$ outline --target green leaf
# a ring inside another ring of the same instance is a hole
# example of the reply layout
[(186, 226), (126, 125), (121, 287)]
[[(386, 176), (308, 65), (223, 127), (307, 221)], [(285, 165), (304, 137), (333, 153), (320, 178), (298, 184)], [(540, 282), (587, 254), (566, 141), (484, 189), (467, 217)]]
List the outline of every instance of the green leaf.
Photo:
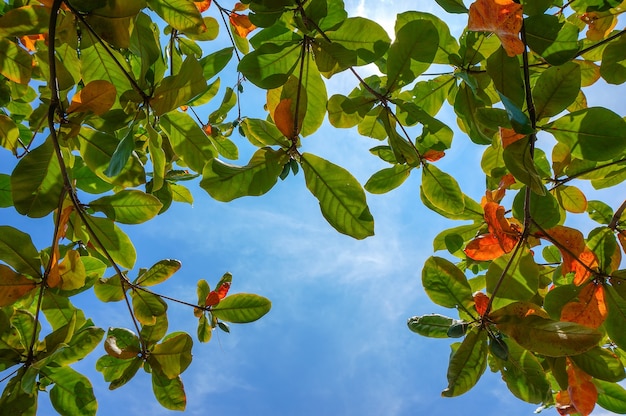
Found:
[(131, 17), (137, 15), (142, 9), (146, 7), (146, 0), (107, 0), (104, 6), (95, 8), (90, 10), (92, 14), (105, 17), (116, 18)]
[(530, 145), (528, 140), (519, 140), (505, 147), (503, 154), (503, 159), (507, 169), (517, 180), (531, 188), (533, 192), (543, 196), (546, 192), (545, 187), (530, 153)]
[(516, 105), (511, 101), (506, 96), (499, 92), (500, 98), (505, 108), (508, 118), (511, 123), (511, 125), (516, 132), (522, 134), (530, 134), (534, 132), (532, 125), (528, 116)]
[(448, 387), (442, 391), (442, 396), (447, 397), (456, 397), (470, 390), (477, 382), (486, 369), (488, 348), (487, 341), (487, 332), (481, 328), (475, 327), (469, 331), (459, 347), (453, 353), (450, 359), (447, 375), (448, 383)]
[(594, 329), (572, 322), (559, 322), (533, 315), (522, 318), (518, 317), (510, 317), (501, 318), (497, 323), (497, 327), (503, 332), (511, 337), (523, 347), (531, 351), (550, 357), (560, 357), (577, 355), (594, 348), (602, 338), (601, 334)]
[(195, 5), (190, 0), (147, 0), (149, 7), (154, 11), (170, 25), (175, 29), (181, 32), (191, 34), (201, 34), (207, 30), (202, 17)]
[(455, 13), (459, 14), (468, 13), (468, 9), (465, 6), (462, 0), (435, 0), (446, 12), (451, 13)]
[(171, 379), (161, 374), (157, 371), (153, 371), (152, 376), (152, 384), (153, 392), (158, 402), (167, 409), (181, 411), (185, 410), (186, 404), (186, 397), (182, 380), (179, 376)]
[(30, 235), (27, 234), (10, 226), (0, 226), (0, 259), (18, 272), (24, 274), (34, 277), (42, 278), (41, 264), (41, 260), (38, 252), (32, 242)]
[[(528, 209), (530, 216), (536, 224), (545, 230), (549, 229), (561, 223), (561, 210), (557, 200), (552, 194), (547, 192), (543, 196), (531, 191), (530, 198), (530, 204)], [(513, 202), (513, 216), (523, 223), (525, 216), (525, 194), (526, 188), (522, 188), (517, 194)]]
[(522, 108), (525, 100), (525, 87), (523, 81), (518, 57), (510, 57), (501, 46), (496, 52), (489, 56), (486, 69), (495, 86), (499, 93), (507, 97), (513, 103), (516, 108)]
[(463, 194), (456, 180), (450, 175), (442, 171), (433, 164), (424, 164), (422, 172), (422, 180), (421, 189), (424, 195), (434, 206), (443, 211), (453, 214), (458, 214), (464, 211), (465, 205)]
[(474, 302), (470, 286), (464, 274), (459, 268), (449, 261), (443, 258), (434, 256), (427, 259), (422, 270), (422, 284), (428, 296), (433, 302), (441, 306), (449, 308), (458, 308), (468, 313), (474, 308)]
[(334, 74), (352, 67), (366, 65), (375, 61), (383, 56), (389, 47), (390, 41), (388, 34), (378, 23), (361, 17), (346, 18), (338, 29), (331, 31), (326, 31), (324, 37), (318, 35), (315, 40), (314, 47), (315, 60), (320, 71), (325, 77), (329, 78)]
[(158, 342), (166, 335), (168, 328), (169, 324), (167, 314), (163, 314), (156, 317), (156, 322), (152, 325), (143, 325), (141, 329), (140, 335), (146, 344), (149, 349), (151, 347)]
[(103, 374), (105, 382), (110, 382), (109, 390), (113, 390), (122, 386), (132, 379), (139, 369), (143, 366), (143, 361), (141, 357), (136, 357), (132, 359), (120, 359), (109, 355), (106, 355), (99, 358), (96, 363), (96, 369)]
[(113, 221), (107, 218), (103, 218), (88, 216), (88, 222), (91, 230), (100, 243), (104, 246), (103, 248), (94, 243), (96, 250), (100, 252), (106, 250), (113, 260), (119, 265), (130, 269), (134, 266), (136, 259), (136, 251), (130, 239)]
[(626, 324), (626, 301), (621, 297), (613, 286), (605, 286), (605, 300), (608, 312), (608, 315), (605, 321), (604, 326), (611, 341), (623, 349), (626, 349), (626, 333), (623, 329)]
[(339, 232), (361, 240), (374, 234), (374, 221), (367, 205), (364, 191), (356, 179), (347, 171), (343, 168), (312, 154), (306, 153), (301, 156), (300, 162), (304, 172), (307, 187), (318, 200), (322, 213), (328, 222)]
[(620, 414), (626, 414), (626, 389), (617, 383), (611, 383), (600, 380), (592, 380), (598, 389), (598, 393), (597, 404), (608, 411)]
[(567, 114), (543, 127), (543, 129), (553, 134), (558, 141), (568, 146), (572, 155), (577, 158), (595, 161), (604, 161), (613, 159), (626, 150), (626, 121), (615, 113), (608, 109), (600, 107), (592, 107)]
[(50, 380), (54, 385), (50, 391), (50, 399), (53, 406), (60, 414), (95, 415), (97, 410), (97, 402), (93, 392), (92, 386), (88, 378), (69, 367), (55, 367), (47, 366), (42, 369), (41, 374)]
[(488, 133), (480, 124), (477, 119), (477, 110), (485, 107), (484, 103), (477, 98), (467, 84), (462, 83), (459, 87), (454, 98), (454, 110), (458, 117), (459, 126), (469, 137), (474, 143), (483, 145), (491, 143), (492, 138)]
[(208, 160), (218, 155), (217, 150), (211, 141), (194, 120), (187, 113), (179, 112), (170, 112), (162, 116), (159, 124), (169, 139), (172, 146), (177, 155), (180, 156), (187, 165), (196, 172), (202, 172), (205, 165)]
[(618, 356), (613, 353), (610, 350), (597, 346), (592, 349), (584, 353), (569, 358), (583, 371), (596, 379), (612, 382), (617, 382), (622, 380), (626, 375), (623, 365)]
[(409, 177), (412, 167), (407, 165), (394, 165), (393, 167), (384, 169), (377, 172), (371, 176), (364, 186), (364, 187), (369, 193), (380, 194), (388, 192), (398, 187)]
[(22, 382), (26, 371), (26, 367), (20, 368), (15, 376), (9, 380), (0, 398), (0, 407), (5, 413), (26, 416), (35, 416), (37, 413), (37, 404), (38, 390), (36, 390), (31, 394), (25, 392), (22, 387)]
[(12, 194), (11, 189), (11, 182), (10, 184), (11, 179), (9, 175), (4, 174), (0, 174), (0, 208), (5, 208), (13, 206)]
[[(124, 299), (124, 291), (121, 285), (119, 276), (114, 276), (109, 278), (102, 278), (97, 280), (94, 285), (94, 292), (96, 296), (100, 301), (105, 302), (112, 302), (119, 301)], [(129, 287), (125, 286), (126, 290)]]
[(0, 74), (1, 74), (13, 82), (25, 85), (29, 83), (31, 79), (33, 59), (28, 52), (6, 38), (2, 38), (0, 41), (0, 62), (3, 62), (0, 66)]
[(508, 358), (506, 361), (496, 358), (494, 360), (502, 375), (502, 377), (512, 394), (524, 401), (537, 404), (551, 400), (552, 395), (550, 385), (546, 378), (546, 373), (539, 360), (529, 351), (521, 347), (511, 339), (506, 339), (506, 344), (508, 348)]
[(179, 107), (191, 101), (207, 89), (207, 84), (203, 74), (203, 68), (195, 58), (191, 57), (187, 57), (176, 74), (163, 79), (159, 85), (154, 91), (150, 100), (150, 105), (157, 116), (162, 115)]
[(69, 365), (81, 360), (91, 353), (100, 343), (103, 337), (105, 332), (103, 329), (93, 326), (86, 326), (74, 333), (67, 345), (57, 357), (54, 362), (62, 366)]
[(18, 36), (34, 35), (36, 34), (47, 33), (50, 20), (50, 9), (42, 5), (29, 5), (27, 6), (19, 7), (6, 11), (0, 18), (0, 37), (7, 38)]
[(576, 100), (579, 91), (581, 87), (581, 73), (580, 66), (573, 62), (569, 62), (557, 67), (551, 67), (542, 72), (535, 84), (532, 91), (537, 116), (537, 120), (548, 117), (554, 116), (560, 113)]
[(526, 37), (529, 47), (552, 65), (557, 66), (561, 65), (575, 58), (579, 51), (580, 47), (578, 40), (579, 29), (573, 24), (554, 15), (542, 14), (527, 17), (524, 21), (524, 25), (526, 33)]
[(131, 295), (134, 315), (142, 325), (155, 325), (157, 318), (165, 314), (167, 310), (167, 305), (160, 296), (152, 293), (141, 290), (132, 290)]
[(240, 125), (247, 139), (254, 145), (258, 147), (271, 146), (279, 146), (287, 148), (291, 146), (290, 141), (278, 130), (274, 124), (264, 120), (249, 118), (245, 118)]
[(252, 294), (239, 293), (233, 295), (227, 296), (211, 309), (211, 312), (215, 318), (228, 322), (237, 323), (247, 323), (255, 321), (259, 319), (271, 310), (271, 303), (268, 299), (258, 295)]
[(212, 336), (212, 328), (210, 323), (205, 313), (202, 313), (199, 319), (197, 330), (197, 334), (198, 340), (202, 343), (209, 342)]
[(112, 178), (108, 177), (104, 172), (110, 164), (119, 142), (115, 136), (91, 129), (87, 127), (82, 127), (78, 137), (79, 149), (85, 163), (97, 176), (107, 182), (124, 187), (134, 187), (146, 182), (145, 171), (143, 166), (139, 159), (135, 154), (131, 154), (120, 174)]
[(191, 351), (193, 342), (190, 336), (186, 333), (179, 332), (170, 334), (164, 339), (162, 343), (156, 345), (152, 350), (148, 360), (150, 364), (164, 374), (170, 380), (176, 378), (187, 369), (192, 360), (192, 356)]
[(538, 290), (539, 286), (539, 274), (540, 270), (529, 250), (513, 257), (513, 252), (501, 256), (493, 261), (489, 266), (486, 276), (486, 288), (489, 295), (493, 295), (496, 284), (502, 279), (498, 291), (492, 301), (492, 307), (495, 310), (517, 301), (531, 300)]
[(179, 270), (182, 265), (181, 261), (170, 259), (162, 260), (156, 263), (149, 269), (139, 275), (135, 282), (137, 284), (146, 287), (155, 285), (163, 282), (170, 278), (175, 273)]
[(611, 207), (604, 202), (596, 200), (591, 200), (593, 201), (588, 201), (587, 208), (587, 212), (590, 218), (595, 221), (601, 224), (608, 225), (612, 219), (614, 213)]
[(410, 318), (407, 323), (410, 330), (423, 336), (438, 338), (448, 338), (448, 331), (452, 325), (458, 322), (457, 320), (438, 314), (431, 314), (429, 315), (417, 316)]
[(433, 250), (437, 251), (445, 249), (448, 249), (448, 242), (449, 238), (456, 238), (453, 236), (459, 236), (463, 243), (469, 241), (475, 237), (483, 224), (478, 222), (473, 224), (464, 225), (448, 229), (441, 232), (434, 238), (433, 243)]
[(123, 190), (112, 195), (99, 198), (89, 203), (89, 207), (96, 211), (102, 212), (110, 219), (117, 222), (127, 224), (139, 224), (149, 220), (158, 214), (162, 207), (162, 203), (154, 196), (137, 190)]
[(265, 194), (275, 185), (284, 165), (290, 158), (283, 149), (275, 151), (267, 146), (256, 151), (246, 166), (237, 166), (226, 163), (214, 158), (209, 160), (203, 171), (203, 178), (199, 185), (218, 201), (227, 202), (243, 196), (256, 196)]
[(203, 71), (203, 75), (204, 79), (208, 80), (212, 78), (219, 73), (226, 66), (233, 56), (234, 47), (228, 47), (212, 53), (202, 58), (199, 62), (202, 67)]
[(618, 85), (626, 82), (626, 44), (623, 35), (614, 42), (609, 43), (604, 50), (602, 54), (602, 60), (600, 68), (600, 73), (603, 79), (608, 82), (606, 83)]
[(395, 90), (411, 83), (421, 74), (426, 71), (433, 61), (438, 48), (439, 40), (439, 34), (433, 23), (427, 20), (413, 20), (405, 24), (396, 31), (396, 37), (394, 42), (389, 49), (387, 60), (388, 90)]
[(459, 51), (459, 46), (457, 40), (452, 36), (446, 23), (438, 17), (429, 13), (413, 11), (407, 11), (397, 15), (395, 27), (395, 32), (400, 33), (405, 25), (417, 21), (424, 25), (428, 22), (432, 23), (438, 32), (437, 41), (437, 50), (432, 62), (438, 64), (448, 64), (453, 63), (450, 58)]
[(11, 151), (13, 155), (17, 155), (17, 151), (19, 143), (19, 130), (17, 124), (9, 117), (3, 114), (0, 114), (0, 146), (5, 148)]
[(265, 89), (269, 89), (276, 88), (286, 83), (289, 77), (295, 69), (300, 57), (301, 46), (297, 42), (293, 41), (279, 45), (272, 43), (265, 43), (260, 47), (244, 56), (239, 63), (238, 70), (249, 80), (258, 87)]
[(34, 218), (44, 217), (58, 207), (61, 194), (63, 190), (63, 182), (59, 162), (55, 153), (52, 141), (50, 138), (40, 146), (32, 150), (19, 161), (11, 176), (11, 187), (14, 206), (19, 213)]

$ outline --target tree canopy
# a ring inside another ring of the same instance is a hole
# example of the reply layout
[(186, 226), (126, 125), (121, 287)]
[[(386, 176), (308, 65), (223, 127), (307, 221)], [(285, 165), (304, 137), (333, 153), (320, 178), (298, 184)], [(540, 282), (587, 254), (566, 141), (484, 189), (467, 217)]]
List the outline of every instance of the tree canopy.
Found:
[[(421, 273), (424, 290), (435, 305), (455, 311), (453, 316), (430, 314), (408, 318), (408, 329), (426, 337), (454, 338), (443, 396), (454, 397), (470, 391), (488, 367), (499, 374), (515, 398), (566, 414), (590, 415), (596, 405), (626, 415), (626, 391), (619, 383), (626, 375), (626, 275), (621, 254), (626, 251), (626, 200), (614, 206), (593, 197), (594, 190), (622, 190), (626, 172), (626, 118), (605, 107), (588, 106), (584, 91), (600, 82), (615, 86), (626, 82), (626, 30), (616, 28), (626, 3), (618, 0), (475, 0), (435, 0), (444, 12), (466, 16), (467, 28), (456, 38), (445, 21), (432, 14), (410, 10), (397, 15), (392, 35), (374, 20), (348, 15), (342, 0), (250, 0), (229, 4), (208, 0), (9, 0), (0, 4), (0, 146), (17, 160), (11, 171), (0, 166), (0, 206), (32, 220), (48, 218), (50, 247), (36, 247), (31, 236), (12, 224), (0, 224), (0, 369), (4, 386), (0, 407), (9, 414), (36, 414), (40, 391), (47, 391), (52, 405), (61, 414), (95, 414), (98, 406), (89, 378), (71, 367), (103, 344), (105, 353), (95, 365), (112, 390), (124, 386), (141, 369), (151, 374), (154, 397), (165, 409), (185, 410), (186, 398), (181, 375), (191, 364), (193, 341), (209, 342), (214, 330), (229, 331), (228, 323), (249, 323), (263, 317), (271, 308), (271, 300), (253, 293), (228, 293), (234, 277), (228, 272), (215, 282), (197, 281), (195, 302), (184, 301), (158, 289), (182, 267), (178, 260), (164, 259), (152, 265), (141, 264), (131, 240), (118, 224), (142, 224), (167, 211), (173, 203), (190, 203), (199, 187), (218, 202), (265, 194), (290, 175), (302, 175), (324, 218), (338, 232), (360, 240), (374, 235), (374, 221), (365, 194), (384, 194), (402, 186), (411, 174), (421, 176), (419, 195), (424, 206), (447, 219), (463, 223), (438, 233)], [(315, 135), (326, 120), (335, 129), (353, 129), (372, 141), (371, 156), (387, 164), (361, 185), (350, 171), (308, 150), (306, 137)], [(462, 134), (456, 138), (482, 150), (481, 170), (462, 166), (462, 174), (485, 181), (485, 194), (478, 201), (463, 192), (457, 179), (436, 163), (453, 151), (453, 128), (439, 119), (444, 106), (452, 110)], [(118, 302), (130, 317), (130, 329), (117, 322), (95, 322), (71, 301), (91, 290), (101, 302)], [(198, 321), (196, 334), (170, 330), (167, 311), (171, 303), (185, 304)], [(240, 103), (250, 89), (266, 90), (265, 119), (242, 114)], [(352, 73), (355, 86), (349, 94), (328, 94), (327, 80), (340, 73)], [(236, 65), (238, 82), (221, 89), (221, 78)], [(580, 213), (597, 223), (590, 231), (579, 226)], [(243, 146), (252, 157), (235, 165)], [(227, 37), (231, 46), (220, 48), (211, 45)], [(376, 75), (362, 76), (365, 65)]]

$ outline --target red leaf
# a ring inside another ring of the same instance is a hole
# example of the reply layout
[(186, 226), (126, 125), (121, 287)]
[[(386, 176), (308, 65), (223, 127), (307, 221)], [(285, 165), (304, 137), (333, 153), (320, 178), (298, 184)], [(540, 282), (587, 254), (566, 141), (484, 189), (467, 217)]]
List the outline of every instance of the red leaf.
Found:
[(227, 294), (230, 288), (231, 284), (231, 282), (223, 282), (216, 290), (220, 300), (224, 298)]
[(207, 296), (205, 300), (205, 306), (213, 306), (217, 305), (220, 301), (221, 299), (216, 291), (211, 291)]
[(481, 292), (476, 292), (473, 296), (477, 313), (481, 316), (484, 316), (485, 312), (486, 312), (489, 301), (489, 298), (485, 293)]
[(468, 30), (473, 31), (486, 31), (495, 33), (501, 41), (503, 47), (509, 56), (514, 56), (523, 53), (525, 47), (523, 42), (519, 39), (519, 35), (523, 21), (521, 5), (511, 0), (477, 0), (469, 7), (469, 15)]
[(494, 202), (487, 202), (484, 207), (484, 217), (488, 225), (490, 233), (495, 235), (499, 242), (504, 252), (507, 253), (513, 250), (519, 239), (519, 234), (516, 229), (513, 228), (509, 222), (504, 216), (505, 211), (504, 207)]

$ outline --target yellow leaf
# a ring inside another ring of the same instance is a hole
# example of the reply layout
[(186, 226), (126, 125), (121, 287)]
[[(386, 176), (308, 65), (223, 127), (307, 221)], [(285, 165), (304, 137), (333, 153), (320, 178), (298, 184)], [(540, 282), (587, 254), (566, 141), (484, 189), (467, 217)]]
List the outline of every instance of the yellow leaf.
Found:
[(613, 29), (617, 23), (617, 17), (609, 11), (605, 12), (591, 12), (583, 14), (580, 18), (588, 27), (586, 34), (587, 39), (597, 41), (604, 39)]
[(60, 277), (60, 283), (59, 288), (63, 290), (73, 290), (81, 288), (85, 285), (86, 275), (86, 271), (83, 263), (80, 258), (80, 254), (74, 250), (67, 251), (67, 253), (63, 261), (59, 265), (58, 269)]
[(483, 31), (492, 32), (496, 34), (500, 40), (504, 49), (509, 56), (514, 56), (523, 53), (525, 47), (523, 42), (519, 39), (519, 35), (523, 21), (521, 5), (510, 0), (477, 0), (469, 7), (469, 15), (468, 30), (473, 31)]
[(6, 265), (0, 264), (0, 307), (10, 305), (32, 290), (37, 286), (36, 282), (23, 275), (16, 272)]
[(97, 115), (102, 115), (108, 111), (112, 106), (114, 104), (117, 92), (115, 86), (109, 82), (104, 80), (96, 80), (90, 82), (86, 85), (77, 93), (73, 97), (67, 113), (91, 111)]

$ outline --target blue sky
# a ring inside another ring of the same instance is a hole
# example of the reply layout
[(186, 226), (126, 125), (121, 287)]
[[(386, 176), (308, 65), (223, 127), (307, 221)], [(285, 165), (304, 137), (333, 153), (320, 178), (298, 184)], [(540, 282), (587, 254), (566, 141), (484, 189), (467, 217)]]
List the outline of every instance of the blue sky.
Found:
[[(258, 198), (244, 198), (225, 204), (214, 201), (194, 183), (190, 184), (195, 200), (193, 206), (177, 204), (161, 216), (144, 225), (123, 227), (134, 241), (138, 255), (137, 267), (147, 267), (164, 258), (180, 259), (184, 266), (171, 280), (155, 288), (162, 293), (192, 302), (196, 301), (195, 286), (198, 279), (205, 279), (213, 286), (226, 270), (233, 274), (231, 293), (243, 292), (258, 293), (271, 299), (274, 307), (262, 320), (246, 325), (231, 325), (231, 334), (216, 333), (209, 344), (194, 343), (194, 362), (183, 375), (188, 400), (186, 415), (444, 415), (468, 414), (521, 416), (532, 414), (537, 406), (523, 403), (510, 395), (499, 375), (486, 372), (476, 388), (459, 398), (443, 399), (439, 393), (447, 386), (446, 373), (451, 341), (424, 338), (410, 332), (406, 326), (407, 317), (435, 312), (455, 317), (455, 312), (439, 308), (428, 299), (421, 286), (421, 265), (432, 253), (432, 240), (439, 231), (461, 224), (446, 220), (423, 207), (419, 198), (419, 172), (415, 172), (402, 187), (382, 196), (367, 195), (376, 224), (376, 236), (359, 242), (337, 233), (323, 219), (316, 200), (306, 189), (302, 173), (279, 183), (269, 194)], [(364, 184), (372, 173), (385, 166), (366, 151), (375, 144), (350, 130), (334, 130), (326, 124), (319, 132), (303, 140), (303, 150), (325, 157), (349, 170)], [(100, 414), (175, 414), (160, 407), (152, 395), (149, 375), (142, 372), (123, 388), (110, 393), (100, 374), (94, 370), (95, 360), (105, 352), (100, 350), (74, 367), (91, 378), (99, 403)], [(454, 147), (437, 166), (457, 176), (464, 191), (478, 201), (484, 192), (484, 178), (480, 170), (481, 148), (477, 149), (456, 129)], [(363, 0), (346, 2), (349, 13), (374, 19), (391, 31), (396, 13), (413, 8), (441, 14), (434, 2)], [(21, 219), (8, 209), (0, 209), (0, 225), (9, 224), (30, 232), (38, 248), (50, 246), (52, 227), (50, 217), (34, 222)], [(100, 305), (86, 313), (101, 326), (133, 326), (123, 303)], [(194, 335), (197, 321), (188, 307), (169, 305), (170, 331), (185, 330)], [(588, 94), (590, 104), (608, 106), (623, 115), (623, 85), (618, 95), (603, 88)], [(266, 117), (260, 112), (265, 97), (247, 84), (243, 113)], [(329, 95), (336, 91), (348, 92), (357, 82), (349, 76), (341, 76), (329, 82)], [(464, 27), (466, 16), (444, 16), (455, 35)], [(455, 127), (457, 123), (449, 106), (445, 106), (438, 118)], [(8, 152), (0, 150), (0, 165), (4, 174), (12, 162)], [(53, 413), (43, 393), (40, 402), (43, 415)], [(601, 193), (592, 198), (618, 202), (614, 193)], [(468, 165), (478, 174), (474, 177), (457, 174)], [(89, 307), (94, 299), (86, 295), (74, 303)], [(235, 138), (244, 150), (245, 139)], [(366, 76), (368, 68), (358, 72)]]

